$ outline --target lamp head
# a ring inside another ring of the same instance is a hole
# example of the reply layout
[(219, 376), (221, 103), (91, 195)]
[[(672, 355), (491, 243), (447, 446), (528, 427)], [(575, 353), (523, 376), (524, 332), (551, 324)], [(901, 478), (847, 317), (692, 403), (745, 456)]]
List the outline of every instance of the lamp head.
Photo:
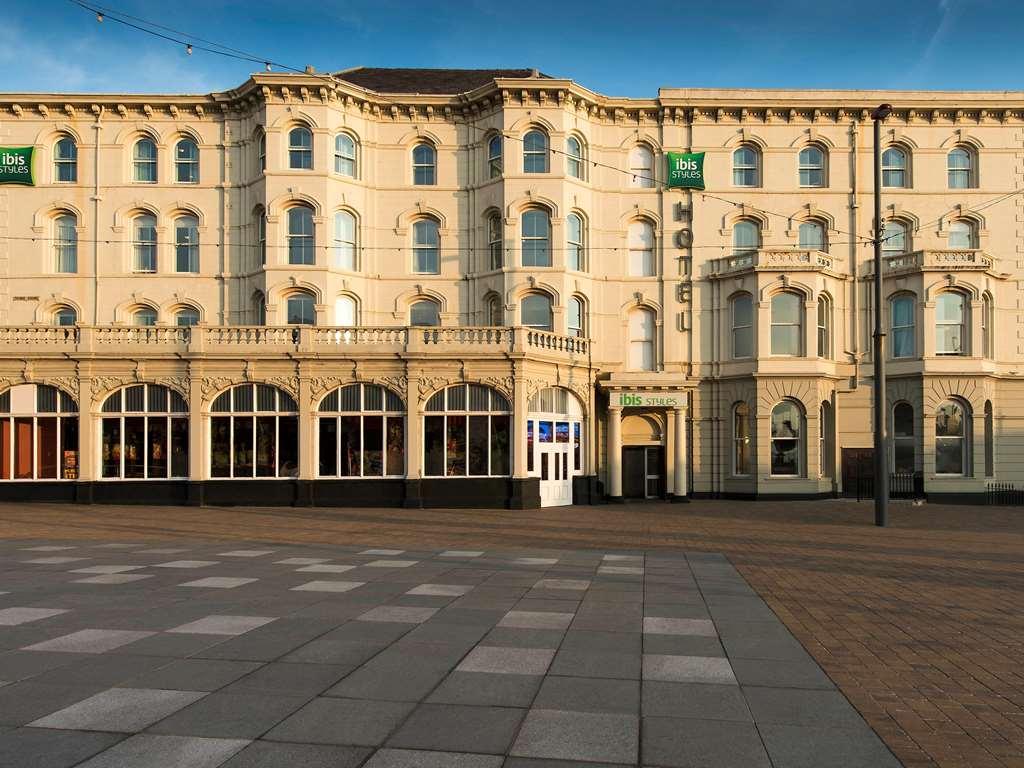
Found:
[(887, 103), (883, 103), (876, 108), (871, 114), (872, 119), (877, 120), (885, 120), (892, 112), (892, 105)]

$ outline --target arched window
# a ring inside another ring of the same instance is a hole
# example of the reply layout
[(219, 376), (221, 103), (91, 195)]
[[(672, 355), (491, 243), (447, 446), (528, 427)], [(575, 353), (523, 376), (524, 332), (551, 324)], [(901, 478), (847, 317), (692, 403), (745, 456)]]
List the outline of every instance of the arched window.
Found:
[(198, 325), (200, 321), (200, 314), (198, 310), (194, 308), (185, 308), (178, 310), (175, 314), (175, 322), (178, 327), (192, 327)]
[(492, 294), (485, 300), (485, 324), (492, 327), (499, 327), (504, 325), (503, 309), (500, 297), (496, 294)]
[(427, 401), (424, 418), (424, 475), (429, 477), (508, 476), (511, 471), (510, 406), (508, 400), (498, 392), (488, 387), (472, 384), (460, 384), (438, 391)]
[(79, 433), (78, 406), (73, 397), (54, 387), (40, 384), (18, 384), (0, 394), (0, 480), (76, 480), (79, 476)]
[(760, 227), (757, 222), (747, 219), (742, 219), (735, 222), (733, 226), (733, 255), (745, 255), (757, 250), (760, 246)]
[(297, 477), (299, 469), (298, 430), (298, 407), (291, 395), (275, 387), (261, 384), (241, 384), (233, 387), (220, 394), (212, 404), (210, 422), (210, 470), (212, 478), (258, 478)]
[(628, 366), (630, 370), (643, 371), (654, 371), (656, 366), (655, 345), (655, 314), (652, 310), (641, 307), (633, 310), (628, 314), (629, 337), (629, 355)]
[(968, 354), (967, 317), (967, 312), (964, 295), (955, 291), (947, 291), (938, 295), (935, 304), (936, 337), (935, 350), (937, 355), (964, 355)]
[(737, 476), (749, 476), (751, 472), (751, 454), (752, 442), (750, 410), (746, 402), (740, 402), (733, 407), (732, 432), (733, 451), (732, 464), (732, 475)]
[(915, 416), (912, 405), (906, 402), (899, 402), (894, 405), (892, 414), (893, 422), (893, 463), (892, 468), (894, 473), (905, 474), (913, 474), (916, 470)]
[(826, 187), (825, 152), (818, 146), (808, 146), (801, 150), (798, 157), (799, 171), (799, 186), (804, 187)]
[(260, 173), (265, 172), (266, 168), (266, 134), (261, 130), (259, 130), (256, 143), (257, 143), (257, 153), (258, 169)]
[(133, 237), (133, 272), (152, 273), (157, 271), (157, 245), (156, 218), (150, 214), (143, 214), (135, 217), (132, 223)]
[(935, 418), (935, 474), (952, 475), (969, 475), (969, 439), (970, 431), (969, 427), (970, 415), (965, 405), (957, 401), (947, 400), (938, 407)]
[(992, 403), (987, 400), (984, 405), (984, 470), (986, 478), (994, 477), (994, 423)]
[(314, 213), (310, 207), (303, 205), (297, 205), (287, 209), (287, 245), (289, 264), (294, 265), (315, 265), (315, 234)]
[(753, 299), (749, 293), (739, 293), (731, 299), (731, 310), (732, 346), (731, 355), (733, 359), (744, 359), (753, 357), (754, 340), (753, 329)]
[(956, 147), (947, 155), (948, 188), (953, 189), (964, 189), (977, 187), (972, 151), (964, 147)]
[(345, 327), (353, 327), (358, 326), (358, 307), (356, 299), (352, 296), (348, 295), (340, 295), (335, 300), (335, 325)]
[(981, 323), (982, 339), (982, 353), (984, 358), (989, 359), (994, 359), (994, 304), (992, 296), (986, 292), (982, 297)]
[(336, 268), (354, 271), (357, 269), (357, 249), (356, 220), (354, 215), (348, 211), (337, 211), (334, 216), (334, 264)]
[(138, 327), (152, 327), (156, 325), (158, 316), (156, 310), (149, 307), (142, 307), (135, 310), (132, 314), (132, 325)]
[(425, 143), (419, 143), (413, 148), (412, 155), (413, 185), (436, 185), (436, 150), (432, 145)]
[(432, 219), (420, 219), (413, 223), (413, 262), (412, 269), (413, 273), (430, 274), (440, 274), (440, 258), (439, 227), (438, 222)]
[(904, 222), (895, 219), (891, 219), (885, 222), (883, 233), (882, 248), (883, 256), (893, 256), (907, 253), (909, 249), (908, 227)]
[(889, 147), (882, 153), (882, 187), (903, 188), (908, 187), (908, 156), (906, 151), (899, 147)]
[(743, 145), (733, 152), (733, 185), (739, 187), (760, 187), (760, 151), (752, 145)]
[(253, 318), (256, 325), (261, 326), (266, 326), (266, 300), (264, 294), (259, 291), (255, 291), (252, 299), (253, 311)]
[(535, 329), (549, 331), (553, 330), (551, 299), (547, 294), (527, 294), (522, 300), (520, 312), (522, 325)]
[(652, 276), (656, 275), (655, 250), (655, 237), (653, 225), (648, 220), (641, 219), (630, 222), (627, 231), (628, 267), (630, 276)]
[(311, 294), (303, 292), (297, 292), (288, 296), (286, 301), (287, 323), (290, 325), (315, 325), (316, 316), (315, 309), (315, 301)]
[(54, 321), (57, 326), (74, 326), (77, 322), (77, 314), (74, 308), (64, 306), (56, 310), (54, 314)]
[(585, 300), (577, 296), (571, 296), (568, 304), (567, 325), (568, 335), (575, 337), (584, 337), (587, 335), (586, 330), (586, 313)]
[(56, 142), (54, 148), (54, 181), (58, 183), (77, 183), (77, 144), (73, 138), (65, 135)]
[(175, 160), (176, 182), (181, 183), (198, 183), (200, 179), (199, 172), (199, 151), (196, 142), (188, 137), (177, 142), (175, 149)]
[(138, 384), (118, 390), (108, 396), (102, 405), (101, 442), (101, 477), (107, 479), (153, 479), (184, 478), (189, 476), (189, 429), (188, 406), (181, 394), (164, 386), (152, 384)]
[(298, 126), (291, 129), (288, 134), (289, 142), (288, 146), (289, 168), (294, 169), (313, 169), (313, 136), (311, 130), (304, 126)]
[(256, 230), (256, 243), (257, 245), (260, 265), (265, 265), (267, 261), (266, 222), (265, 210), (260, 205), (254, 210), (254, 215)]
[(834, 451), (834, 424), (832, 408), (830, 402), (824, 401), (820, 404), (819, 415), (819, 473), (822, 478), (829, 478), (833, 476), (835, 464)]
[(585, 230), (582, 217), (575, 213), (570, 213), (566, 220), (567, 254), (566, 265), (567, 269), (577, 271), (586, 271)]
[(175, 271), (181, 273), (199, 273), (199, 222), (195, 216), (188, 215), (177, 218), (174, 223), (175, 239)]
[(824, 252), (828, 251), (825, 226), (820, 222), (815, 220), (810, 220), (801, 223), (798, 230), (799, 238), (799, 247), (802, 249), (815, 250)]
[(155, 142), (148, 138), (141, 138), (135, 144), (133, 150), (133, 177), (135, 182), (146, 183), (156, 183), (158, 179), (157, 162), (157, 148)]
[(771, 476), (801, 476), (804, 451), (804, 423), (803, 411), (795, 402), (784, 400), (776, 405), (771, 412)]
[(71, 213), (62, 213), (54, 221), (54, 270), (59, 273), (77, 273), (77, 218)]
[(522, 237), (521, 241), (522, 261), (522, 266), (547, 267), (551, 266), (550, 231), (550, 217), (547, 211), (542, 209), (529, 209), (522, 214)]
[(405, 473), (405, 405), (401, 397), (386, 388), (370, 384), (351, 384), (332, 391), (321, 401), (318, 410), (318, 475), (322, 477), (402, 477)]
[(647, 144), (639, 144), (631, 148), (628, 157), (629, 166), (628, 171), (631, 176), (631, 186), (639, 188), (653, 188), (655, 184), (654, 161), (653, 152)]
[(951, 249), (972, 249), (977, 248), (977, 244), (975, 228), (972, 221), (962, 220), (951, 221), (948, 231), (948, 244)]
[(436, 301), (428, 299), (422, 299), (413, 303), (410, 307), (410, 325), (420, 327), (436, 327), (440, 326), (440, 307)]
[(803, 324), (803, 297), (791, 291), (783, 291), (772, 296), (770, 309), (771, 313), (771, 355), (779, 355), (800, 356), (802, 352)]
[(335, 138), (334, 169), (336, 173), (349, 177), (355, 178), (357, 175), (357, 166), (356, 143), (353, 137), (346, 133), (339, 133)]
[(492, 179), (500, 178), (503, 171), (503, 147), (502, 136), (499, 134), (493, 134), (487, 142), (487, 158), (489, 178)]
[(916, 302), (914, 296), (907, 294), (900, 294), (890, 299), (890, 322), (892, 337), (892, 358), (913, 358), (916, 354)]
[(832, 311), (831, 302), (827, 296), (821, 294), (817, 301), (817, 357), (827, 359), (832, 357), (831, 346), (832, 348)]
[(569, 136), (566, 141), (566, 167), (567, 175), (574, 178), (582, 180), (585, 178), (585, 165), (584, 148), (580, 138), (573, 136)]
[(530, 131), (524, 136), (523, 145), (523, 165), (524, 173), (547, 173), (549, 169), (549, 156), (548, 137), (544, 132), (536, 129)]
[(503, 222), (500, 212), (492, 212), (487, 219), (487, 229), (489, 260), (490, 269), (499, 269), (503, 267)]

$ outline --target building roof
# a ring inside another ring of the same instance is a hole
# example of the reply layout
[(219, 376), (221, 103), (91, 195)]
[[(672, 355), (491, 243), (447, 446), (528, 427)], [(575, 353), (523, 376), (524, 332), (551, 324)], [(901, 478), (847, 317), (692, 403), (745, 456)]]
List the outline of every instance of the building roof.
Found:
[(456, 94), (471, 91), (489, 83), (498, 78), (517, 79), (535, 77), (551, 79), (534, 69), (447, 69), (358, 67), (334, 73), (335, 77), (363, 88), (383, 93)]

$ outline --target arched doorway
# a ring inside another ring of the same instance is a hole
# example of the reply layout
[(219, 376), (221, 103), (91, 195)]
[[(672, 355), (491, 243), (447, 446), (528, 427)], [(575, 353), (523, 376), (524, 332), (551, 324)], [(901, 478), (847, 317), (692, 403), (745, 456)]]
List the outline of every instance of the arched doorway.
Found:
[(664, 425), (658, 413), (634, 413), (622, 417), (622, 497), (628, 499), (660, 498), (664, 496), (666, 471), (665, 458), (665, 436)]
[(572, 477), (583, 474), (583, 413), (581, 404), (573, 394), (566, 389), (555, 387), (547, 387), (536, 393), (529, 402), (527, 424), (527, 470), (529, 474), (540, 478), (541, 506), (559, 506), (573, 504)]

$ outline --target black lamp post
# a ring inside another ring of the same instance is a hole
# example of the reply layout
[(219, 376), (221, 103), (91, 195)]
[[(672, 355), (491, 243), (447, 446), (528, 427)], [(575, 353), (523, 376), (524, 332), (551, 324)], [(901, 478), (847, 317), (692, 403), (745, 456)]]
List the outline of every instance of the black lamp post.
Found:
[(891, 104), (881, 104), (872, 113), (873, 124), (874, 180), (874, 308), (873, 356), (874, 474), (874, 502), (876, 526), (887, 526), (889, 488), (887, 423), (885, 406), (886, 384), (884, 339), (885, 334), (882, 322), (883, 275), (882, 244), (884, 233), (881, 199), (882, 176), (881, 163), (881, 124), (892, 112)]

